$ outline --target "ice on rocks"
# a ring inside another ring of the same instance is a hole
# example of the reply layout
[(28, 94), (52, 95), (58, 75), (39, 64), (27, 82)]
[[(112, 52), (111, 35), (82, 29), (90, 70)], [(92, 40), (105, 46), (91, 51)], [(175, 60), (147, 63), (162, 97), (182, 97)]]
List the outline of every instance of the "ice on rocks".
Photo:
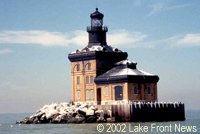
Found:
[[(104, 114), (105, 114), (104, 110), (98, 111), (98, 110), (95, 106), (86, 104), (75, 105), (71, 105), (67, 103), (59, 103), (61, 104), (55, 103), (51, 103), (53, 104), (43, 106), (43, 107), (38, 110), (37, 111), (37, 112), (29, 117), (27, 117), (23, 120), (17, 123), (28, 124), (30, 124), (35, 123), (33, 124), (44, 123), (82, 123), (87, 122), (91, 123), (93, 121), (97, 121), (98, 118), (98, 121), (104, 120), (106, 120), (102, 118), (105, 118)], [(98, 114), (97, 112), (102, 112)]]

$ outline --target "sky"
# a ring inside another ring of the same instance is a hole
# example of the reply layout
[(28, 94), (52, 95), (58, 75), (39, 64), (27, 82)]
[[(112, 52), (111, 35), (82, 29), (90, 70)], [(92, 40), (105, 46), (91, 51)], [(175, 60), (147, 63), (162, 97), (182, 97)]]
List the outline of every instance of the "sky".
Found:
[(138, 68), (158, 75), (160, 79), (158, 83), (158, 97), (159, 101), (181, 102), (185, 103), (186, 109), (200, 109), (200, 34), (200, 0), (194, 0), (134, 0), (89, 0), (85, 1), (77, 0), (0, 0), (0, 113), (17, 113), (34, 112), (46, 104), (65, 102), (69, 102), (71, 95), (71, 76), (70, 63), (68, 59), (68, 54), (77, 49), (82, 48), (88, 44), (88, 35), (85, 27), (90, 25), (90, 13), (94, 12), (97, 6), (104, 15), (104, 25), (108, 26), (107, 43), (129, 53), (128, 59), (137, 62)]

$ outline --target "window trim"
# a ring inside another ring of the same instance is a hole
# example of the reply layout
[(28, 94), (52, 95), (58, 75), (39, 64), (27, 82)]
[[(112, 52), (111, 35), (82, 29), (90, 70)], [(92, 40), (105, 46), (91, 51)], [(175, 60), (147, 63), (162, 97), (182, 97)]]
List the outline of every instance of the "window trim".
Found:
[(87, 70), (91, 70), (91, 64), (90, 61), (87, 65)]
[(94, 76), (90, 76), (89, 81), (90, 84), (94, 83)]
[(110, 87), (106, 86), (104, 88), (104, 96), (109, 96), (109, 88)]
[[(124, 87), (122, 85), (117, 85), (114, 87), (114, 90), (115, 90), (115, 99), (116, 101), (123, 100), (124, 99), (124, 93), (123, 93), (124, 92)], [(121, 93), (120, 92), (121, 92)], [(120, 93), (120, 94), (119, 94)]]
[(89, 84), (90, 82), (90, 77), (88, 76), (86, 76), (86, 84)]
[(77, 76), (76, 79), (76, 84), (79, 85), (80, 85), (80, 76)]

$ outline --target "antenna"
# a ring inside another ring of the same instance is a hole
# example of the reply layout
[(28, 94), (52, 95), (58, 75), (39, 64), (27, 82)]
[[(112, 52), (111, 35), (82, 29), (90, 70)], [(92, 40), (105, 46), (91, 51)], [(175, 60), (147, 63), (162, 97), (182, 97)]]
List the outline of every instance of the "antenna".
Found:
[(96, 0), (96, 9), (98, 9), (98, 2), (97, 1), (99, 0)]

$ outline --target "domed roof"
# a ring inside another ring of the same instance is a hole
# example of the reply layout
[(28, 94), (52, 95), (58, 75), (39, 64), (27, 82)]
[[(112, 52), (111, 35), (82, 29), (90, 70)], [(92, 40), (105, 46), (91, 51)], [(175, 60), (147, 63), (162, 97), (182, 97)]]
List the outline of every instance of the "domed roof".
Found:
[(98, 11), (98, 8), (96, 8), (96, 11), (91, 14), (90, 17), (93, 18), (99, 18), (101, 19), (105, 16), (103, 14)]
[(144, 71), (136, 68), (136, 62), (133, 62), (127, 59), (125, 60), (123, 60), (115, 64), (116, 66), (109, 70), (103, 74), (100, 75), (95, 78), (95, 83), (100, 84), (117, 83), (125, 82), (129, 82), (133, 83), (142, 82), (151, 83), (158, 82), (159, 78), (157, 75), (150, 73)]

